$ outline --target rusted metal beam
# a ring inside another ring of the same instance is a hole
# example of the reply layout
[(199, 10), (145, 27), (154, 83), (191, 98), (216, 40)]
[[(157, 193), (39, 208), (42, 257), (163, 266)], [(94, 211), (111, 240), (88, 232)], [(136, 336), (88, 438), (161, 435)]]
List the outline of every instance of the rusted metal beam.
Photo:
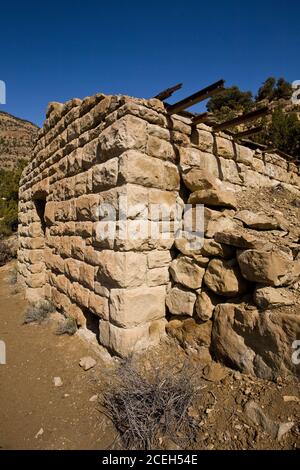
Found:
[(224, 90), (224, 80), (219, 80), (213, 84), (203, 89), (184, 99), (176, 103), (171, 105), (167, 105), (167, 110), (169, 114), (175, 114), (192, 106), (202, 101), (207, 99), (223, 90)]
[(255, 120), (269, 113), (269, 108), (267, 107), (263, 107), (261, 108), (256, 110), (238, 117), (232, 119), (228, 121), (226, 121), (215, 126), (213, 126), (213, 130), (217, 132), (241, 124)]
[(258, 126), (247, 130), (232, 134), (234, 138), (241, 138), (246, 137), (251, 135), (256, 134), (262, 131), (263, 131), (264, 127), (262, 126)]
[(171, 96), (176, 91), (182, 88), (183, 84), (181, 83), (178, 84), (172, 87), (166, 89), (161, 92), (155, 96), (153, 97), (162, 101), (163, 101)]
[(193, 125), (196, 125), (207, 121), (210, 115), (208, 112), (204, 112), (204, 113), (195, 116), (192, 122)]

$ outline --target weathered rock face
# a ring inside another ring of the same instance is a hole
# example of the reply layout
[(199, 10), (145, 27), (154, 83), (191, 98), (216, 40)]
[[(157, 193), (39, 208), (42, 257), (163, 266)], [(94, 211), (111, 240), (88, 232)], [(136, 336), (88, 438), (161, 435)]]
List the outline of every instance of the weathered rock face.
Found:
[[(99, 94), (82, 100), (75, 99), (63, 104), (51, 102), (29, 164), (22, 175), (20, 194), (18, 270), (20, 278), (25, 285), (27, 298), (32, 301), (45, 297), (67, 316), (72, 316), (82, 328), (87, 328), (92, 317), (99, 325), (100, 343), (114, 354), (124, 357), (158, 343), (165, 333), (167, 312), (169, 333), (184, 347), (200, 354), (204, 362), (212, 360), (208, 351), (213, 328), (217, 352), (219, 357), (235, 367), (262, 375), (278, 369), (280, 357), (287, 357), (287, 343), (297, 332), (298, 324), (291, 313), (288, 320), (278, 311), (291, 302), (286, 290), (295, 294), (300, 278), (299, 234), (285, 223), (283, 212), (272, 210), (272, 214), (264, 214), (252, 207), (236, 212), (245, 189), (281, 185), (299, 196), (300, 178), (297, 167), (275, 154), (268, 154), (236, 144), (229, 135), (214, 133), (205, 125), (195, 126), (184, 116), (168, 115), (165, 105), (160, 101)], [(242, 298), (251, 307), (255, 301), (260, 310), (267, 310), (265, 319), (259, 317), (255, 309), (238, 310)], [(195, 228), (197, 204), (205, 205), (203, 226)], [(220, 309), (229, 298), (234, 307), (221, 318)], [(263, 353), (255, 342), (266, 341), (268, 353)], [(192, 229), (181, 223), (187, 214), (192, 220)], [(277, 241), (280, 236), (282, 249), (277, 249)], [(270, 291), (279, 286), (285, 291)]]
[(256, 375), (262, 378), (271, 379), (279, 375), (284, 376), (290, 373), (300, 375), (300, 366), (293, 363), (292, 357), (294, 352), (293, 343), (300, 335), (300, 316), (292, 314), (288, 315), (283, 313), (266, 311), (263, 315), (256, 310), (247, 310), (240, 306), (232, 304), (224, 304), (216, 306), (214, 317), (211, 348), (218, 359), (224, 362), (229, 366), (250, 374)]

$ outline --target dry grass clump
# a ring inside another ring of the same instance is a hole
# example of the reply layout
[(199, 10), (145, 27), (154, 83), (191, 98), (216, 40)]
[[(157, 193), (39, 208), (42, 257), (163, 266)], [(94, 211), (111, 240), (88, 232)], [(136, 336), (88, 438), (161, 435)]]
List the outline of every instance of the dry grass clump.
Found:
[(35, 305), (30, 305), (27, 309), (25, 313), (23, 324), (36, 323), (41, 323), (47, 319), (48, 319), (52, 312), (53, 313), (54, 313), (56, 309), (52, 303), (44, 300), (39, 302)]
[(195, 419), (189, 415), (189, 410), (195, 399), (196, 394), (191, 372), (190, 374), (184, 367), (177, 373), (166, 368), (154, 372), (150, 378), (140, 371), (129, 362), (121, 366), (117, 371), (116, 378), (104, 393), (103, 405), (109, 417), (119, 432), (123, 445), (128, 449), (157, 449), (164, 438), (170, 439), (182, 447), (188, 446), (195, 439), (197, 427)]
[(59, 335), (63, 335), (67, 334), (67, 335), (71, 336), (75, 334), (77, 330), (77, 326), (76, 321), (74, 318), (70, 317), (66, 318), (59, 324), (59, 325), (56, 331), (56, 334)]

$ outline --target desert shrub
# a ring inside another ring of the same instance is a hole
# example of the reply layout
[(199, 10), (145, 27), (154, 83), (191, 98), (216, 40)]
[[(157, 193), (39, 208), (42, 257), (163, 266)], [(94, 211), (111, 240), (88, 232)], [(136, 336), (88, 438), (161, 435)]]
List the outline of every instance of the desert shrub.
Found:
[(3, 266), (13, 258), (13, 254), (9, 245), (6, 241), (0, 240), (0, 266)]
[(25, 324), (34, 323), (41, 323), (47, 319), (49, 318), (50, 314), (54, 312), (56, 310), (52, 303), (47, 301), (41, 301), (34, 305), (30, 305), (26, 310), (23, 323)]
[(123, 445), (129, 449), (157, 449), (161, 438), (169, 438), (181, 446), (185, 447), (193, 441), (196, 435), (197, 423), (189, 414), (189, 410), (195, 398), (196, 393), (192, 377), (186, 369), (176, 373), (170, 370), (156, 371), (154, 375), (146, 378), (145, 373), (141, 374), (130, 362), (124, 364), (118, 369), (115, 380), (108, 386), (103, 395), (103, 405), (107, 414), (114, 424), (119, 433)]
[(59, 324), (59, 325), (56, 332), (57, 335), (62, 335), (67, 334), (71, 336), (75, 334), (77, 330), (77, 326), (76, 321), (74, 318), (70, 317), (66, 318)]

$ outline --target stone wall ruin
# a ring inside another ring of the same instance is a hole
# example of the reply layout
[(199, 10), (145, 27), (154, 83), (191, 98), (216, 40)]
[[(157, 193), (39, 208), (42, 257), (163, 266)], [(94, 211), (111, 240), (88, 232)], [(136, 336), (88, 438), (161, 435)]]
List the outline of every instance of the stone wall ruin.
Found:
[[(44, 298), (52, 301), (58, 310), (75, 318), (79, 326), (85, 327), (92, 317), (99, 322), (99, 342), (113, 353), (125, 357), (136, 351), (158, 344), (173, 316), (195, 318), (202, 323), (211, 322), (216, 294), (230, 299), (247, 291), (247, 278), (240, 275), (240, 264), (236, 264), (236, 250), (259, 249), (251, 237), (236, 232), (242, 229), (243, 221), (235, 219), (235, 194), (243, 188), (272, 186), (279, 184), (296, 193), (300, 190), (300, 176), (298, 167), (275, 153), (271, 154), (236, 143), (230, 135), (223, 133), (213, 133), (211, 128), (203, 124), (192, 126), (188, 118), (177, 115), (169, 116), (162, 101), (154, 99), (148, 100), (99, 94), (82, 100), (74, 99), (63, 104), (50, 102), (44, 125), (40, 131), (31, 161), (22, 175), (20, 191), (18, 268), (29, 302)], [(173, 210), (177, 202), (179, 208), (187, 202), (205, 204), (205, 240), (203, 250), (197, 253), (190, 252), (185, 240), (175, 240), (176, 221), (182, 217), (182, 212)], [(141, 216), (139, 205), (148, 208), (147, 225), (150, 229), (148, 237), (141, 239), (120, 236), (120, 200), (126, 196), (129, 209), (128, 215), (133, 227), (139, 226)], [(151, 204), (162, 204), (172, 212), (173, 225), (151, 212)], [(115, 210), (116, 220), (98, 210), (102, 204), (110, 204)], [(115, 230), (114, 239), (100, 239), (98, 230), (106, 230), (108, 226)], [(255, 373), (252, 356), (246, 367), (251, 373)], [(217, 272), (226, 271), (225, 279), (216, 280)], [(270, 285), (277, 285), (272, 277)], [(159, 232), (159, 238), (150, 235)]]

